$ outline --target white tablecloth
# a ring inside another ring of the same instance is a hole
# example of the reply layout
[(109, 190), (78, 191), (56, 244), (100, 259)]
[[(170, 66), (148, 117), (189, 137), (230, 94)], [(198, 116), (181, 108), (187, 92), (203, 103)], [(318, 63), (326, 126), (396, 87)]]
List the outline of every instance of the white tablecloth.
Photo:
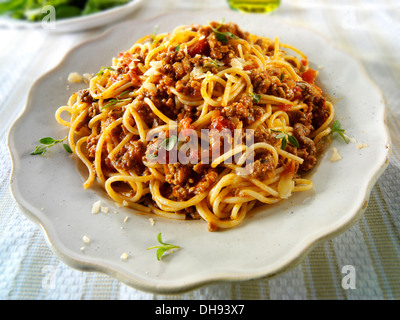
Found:
[[(317, 246), (297, 267), (273, 278), (236, 283), (214, 284), (184, 294), (172, 296), (155, 295), (139, 291), (101, 273), (78, 271), (64, 264), (49, 248), (39, 227), (26, 218), (19, 209), (9, 190), (11, 163), (5, 140), (10, 126), (23, 109), (30, 87), (43, 74), (55, 66), (72, 47), (103, 32), (108, 27), (82, 32), (53, 34), (40, 30), (0, 29), (0, 250), (0, 299), (211, 299), (400, 299), (400, 135), (400, 12), (400, 3), (395, 0), (357, 0), (353, 1), (301, 0), (282, 0), (281, 7), (272, 14), (285, 21), (307, 27), (322, 34), (335, 45), (360, 60), (368, 74), (384, 93), (388, 109), (387, 121), (393, 144), (392, 155), (387, 169), (373, 188), (366, 212), (356, 224), (342, 234)], [(138, 20), (177, 10), (190, 10), (195, 14), (196, 10), (227, 8), (227, 2), (223, 0), (191, 1), (187, 0), (146, 0), (141, 8), (126, 18)], [(342, 285), (342, 267), (346, 265), (353, 265), (357, 271), (356, 289), (345, 289)], [(55, 286), (48, 285), (49, 273), (56, 278)]]

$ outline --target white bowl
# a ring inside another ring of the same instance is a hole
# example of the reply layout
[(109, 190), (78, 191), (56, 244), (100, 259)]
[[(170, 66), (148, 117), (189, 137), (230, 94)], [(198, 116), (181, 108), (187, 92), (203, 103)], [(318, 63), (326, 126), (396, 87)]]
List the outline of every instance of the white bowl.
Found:
[(82, 16), (55, 20), (54, 24), (50, 24), (48, 20), (41, 22), (33, 22), (15, 19), (5, 16), (0, 16), (0, 27), (19, 28), (23, 29), (24, 28), (42, 29), (46, 31), (59, 33), (64, 32), (72, 32), (81, 31), (98, 27), (102, 27), (121, 20), (139, 8), (142, 4), (144, 0), (131, 0), (126, 4), (112, 8), (93, 14)]

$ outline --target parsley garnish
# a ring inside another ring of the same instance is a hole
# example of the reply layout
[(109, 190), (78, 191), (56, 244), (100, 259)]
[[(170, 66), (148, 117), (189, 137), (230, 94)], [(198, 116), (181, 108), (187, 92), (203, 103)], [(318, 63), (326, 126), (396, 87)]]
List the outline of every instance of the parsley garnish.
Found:
[(158, 25), (154, 27), (154, 30), (152, 35), (151, 36), (151, 43), (156, 43), (158, 42), (157, 38), (158, 28), (159, 30), (159, 25)]
[(146, 158), (153, 160), (153, 159), (157, 159), (158, 157), (159, 156), (153, 153), (152, 154), (148, 154), (147, 153)]
[(261, 98), (261, 95), (259, 94), (250, 93), (250, 95), (255, 103), (259, 103)]
[(158, 249), (156, 253), (157, 259), (157, 260), (161, 260), (162, 257), (164, 253), (172, 249), (178, 249), (181, 247), (175, 245), (164, 243), (162, 240), (161, 234), (160, 232), (157, 236), (157, 241), (162, 245), (158, 246), (153, 246), (148, 248), (147, 250), (153, 249), (157, 248)]
[(339, 121), (337, 120), (333, 123), (331, 133), (330, 131), (329, 135), (332, 134), (332, 136), (335, 132), (339, 134), (343, 139), (346, 143), (350, 143), (344, 134), (345, 130), (341, 128), (341, 125)]
[(299, 144), (297, 140), (294, 136), (288, 134), (285, 130), (283, 131), (275, 130), (271, 129), (272, 131), (277, 132), (278, 132), (278, 135), (275, 136), (276, 139), (280, 139), (282, 140), (281, 145), (282, 150), (285, 150), (288, 142), (292, 145), (297, 148), (299, 148)]
[[(33, 155), (39, 155), (44, 156), (48, 148), (49, 148), (64, 141), (67, 137), (66, 137), (62, 139), (54, 139), (50, 137), (44, 137), (46, 138), (42, 138), (39, 140), (40, 144), (39, 146), (36, 146), (35, 150), (30, 154)], [(66, 152), (71, 153), (72, 153), (72, 151), (69, 145), (65, 143), (63, 143), (63, 147)]]
[[(178, 141), (178, 137), (175, 135), (173, 135), (165, 139), (161, 142), (159, 146), (166, 150), (166, 151), (170, 151), (176, 146)], [(158, 159), (158, 155), (154, 153), (150, 153), (152, 154), (146, 154), (145, 158), (146, 157), (149, 160), (153, 160)]]
[(106, 108), (110, 107), (114, 105), (120, 101), (119, 99), (110, 99), (108, 103), (106, 105), (102, 105), (104, 106), (100, 109), (102, 110)]
[(96, 76), (100, 76), (103, 75), (105, 70), (108, 70), (115, 71), (115, 68), (114, 68), (110, 66), (108, 67), (101, 67), (100, 71), (96, 74)]
[(127, 91), (125, 91), (121, 93), (115, 98), (110, 99), (107, 104), (103, 105), (101, 109), (101, 110), (105, 110), (103, 109), (108, 108), (114, 105), (119, 102), (126, 100), (127, 100), (130, 98), (122, 99), (117, 98), (120, 97), (120, 96), (130, 92), (128, 89)]
[(211, 67), (211, 68), (213, 67), (218, 68), (224, 65), (224, 63), (216, 59), (211, 60), (211, 58), (208, 58), (206, 63), (202, 66), (207, 67)]
[(133, 91), (129, 90), (125, 90), (127, 91), (124, 91), (117, 95), (117, 98), (129, 93)]
[(212, 28), (212, 30), (215, 34), (217, 39), (225, 44), (229, 43), (228, 42), (228, 38), (237, 39), (239, 38), (234, 34), (230, 32), (223, 32), (219, 31), (224, 22), (224, 18), (217, 28)]
[(164, 148), (165, 150), (170, 151), (173, 149), (176, 144), (178, 140), (178, 137), (175, 135), (170, 136), (172, 137), (167, 138), (160, 143), (160, 146)]

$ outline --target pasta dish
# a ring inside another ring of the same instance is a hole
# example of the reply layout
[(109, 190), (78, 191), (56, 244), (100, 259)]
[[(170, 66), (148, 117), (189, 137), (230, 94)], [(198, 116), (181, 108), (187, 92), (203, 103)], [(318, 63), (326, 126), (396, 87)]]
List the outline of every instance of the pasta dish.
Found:
[(294, 193), (313, 189), (313, 182), (302, 175), (316, 165), (323, 137), (329, 134), (334, 116), (334, 108), (315, 81), (318, 72), (310, 67), (307, 56), (295, 47), (280, 42), (278, 38), (272, 39), (244, 32), (234, 23), (212, 22), (207, 25), (179, 26), (170, 33), (148, 35), (139, 40), (129, 49), (118, 54), (107, 67), (103, 67), (90, 80), (88, 88), (73, 93), (65, 106), (58, 107), (55, 120), (68, 128), (68, 142), (75, 155), (86, 165), (89, 173), (83, 187), (88, 188), (95, 183), (100, 184), (111, 198), (119, 204), (142, 213), (151, 213), (172, 219), (204, 219), (210, 231), (235, 227), (241, 223), (252, 208), (262, 204), (273, 204), (288, 198)]

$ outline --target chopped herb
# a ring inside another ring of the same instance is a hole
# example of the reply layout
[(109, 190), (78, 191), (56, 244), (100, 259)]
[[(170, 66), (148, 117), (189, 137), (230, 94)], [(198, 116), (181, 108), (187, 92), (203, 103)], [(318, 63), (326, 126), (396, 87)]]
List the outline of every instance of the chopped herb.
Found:
[(146, 158), (151, 159), (157, 159), (158, 157), (159, 156), (153, 153), (152, 154), (148, 154), (147, 153)]
[(208, 58), (206, 64), (205, 62), (204, 67), (213, 67), (218, 68), (224, 65), (224, 63), (216, 59), (211, 60), (211, 58)]
[(283, 72), (280, 77), (280, 80), (281, 82), (284, 81), (285, 77), (285, 75)]
[(104, 106), (100, 109), (102, 110), (106, 108), (108, 108), (114, 105), (120, 101), (119, 99), (111, 99), (106, 105), (102, 105)]
[(252, 97), (253, 101), (253, 102), (258, 103), (260, 102), (261, 96), (262, 95), (258, 94), (251, 93), (250, 96)]
[[(66, 137), (62, 139), (54, 139), (50, 137), (44, 137), (46, 138), (41, 138), (39, 141), (40, 145), (36, 146), (35, 150), (30, 154), (33, 155), (39, 155), (44, 156), (48, 149), (49, 148), (55, 145), (63, 142), (67, 137)], [(64, 149), (69, 153), (73, 153), (69, 145), (64, 143), (63, 144)]]
[(156, 253), (157, 259), (158, 260), (160, 261), (164, 253), (172, 249), (178, 249), (181, 247), (175, 245), (164, 243), (162, 240), (161, 234), (160, 232), (157, 236), (157, 241), (162, 245), (158, 246), (153, 246), (148, 248), (147, 250), (154, 249), (158, 249)]
[(222, 20), (222, 21), (218, 27), (216, 28), (212, 28), (212, 30), (215, 34), (217, 39), (225, 44), (229, 43), (228, 42), (228, 38), (237, 39), (239, 38), (234, 34), (230, 32), (223, 32), (219, 31), (224, 22), (224, 20)]
[(220, 27), (224, 24), (225, 20), (224, 18), (223, 18), (219, 26), (216, 28), (214, 29), (216, 30), (220, 29)]
[(180, 44), (178, 44), (175, 48), (175, 52), (178, 52), (180, 49)]
[(131, 92), (131, 90), (127, 90), (125, 91), (124, 91), (117, 95), (117, 98), (122, 96)]
[(50, 137), (44, 137), (46, 138), (42, 138), (38, 141), (42, 144), (46, 145), (50, 145), (56, 142), (57, 140), (54, 139)]
[(273, 130), (271, 131), (278, 132), (278, 135), (275, 136), (276, 139), (280, 139), (282, 140), (281, 145), (282, 150), (285, 150), (288, 142), (292, 145), (297, 148), (299, 148), (299, 144), (297, 140), (294, 136), (290, 135), (284, 130), (284, 131), (270, 129)]
[(105, 70), (108, 70), (115, 71), (115, 68), (114, 68), (110, 66), (108, 67), (101, 67), (100, 71), (96, 74), (96, 76), (100, 76), (103, 75)]
[(288, 139), (290, 144), (297, 148), (299, 148), (299, 144), (297, 140), (294, 136), (290, 135), (288, 135)]
[(281, 146), (282, 150), (285, 150), (287, 145), (287, 140), (285, 135), (284, 137), (280, 139), (282, 140)]
[(160, 146), (164, 148), (165, 150), (170, 151), (172, 150), (177, 143), (178, 139), (179, 138), (175, 135), (170, 136), (172, 137), (167, 138), (160, 143)]
[(158, 25), (154, 27), (154, 30), (152, 35), (151, 36), (151, 43), (157, 43), (158, 41), (156, 40), (159, 27)]
[(118, 102), (130, 100), (132, 98), (119, 99), (120, 96), (130, 92), (128, 89), (127, 91), (123, 92), (118, 95), (117, 94), (117, 98), (113, 98), (109, 100), (108, 101), (105, 105), (102, 106), (101, 111), (114, 105), (118, 103)]
[(63, 146), (66, 152), (71, 153), (73, 153), (69, 145), (64, 143)]
[(338, 133), (343, 139), (346, 143), (350, 143), (344, 134), (345, 130), (341, 128), (341, 125), (339, 121), (337, 120), (333, 123), (331, 133), (330, 131), (329, 135), (331, 134)]

